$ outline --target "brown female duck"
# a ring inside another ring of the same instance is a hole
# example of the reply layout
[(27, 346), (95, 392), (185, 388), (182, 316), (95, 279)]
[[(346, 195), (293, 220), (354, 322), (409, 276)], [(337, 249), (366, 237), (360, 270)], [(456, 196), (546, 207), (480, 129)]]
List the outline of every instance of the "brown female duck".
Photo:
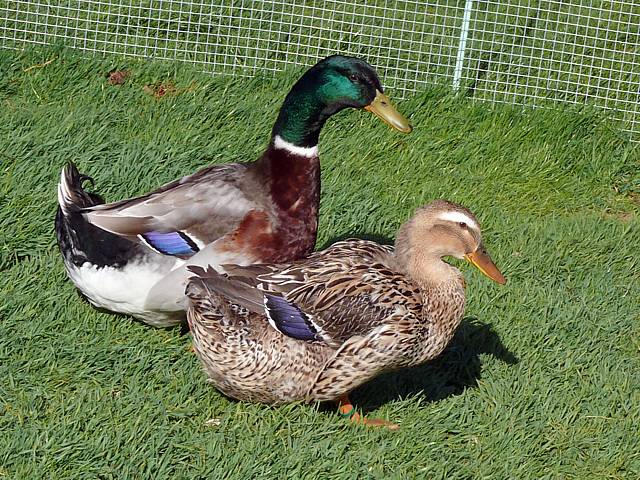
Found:
[[(505, 280), (484, 249), (479, 225), (474, 215), (465, 208), (443, 200), (439, 200), (419, 209), (400, 229), (395, 248), (363, 240), (344, 240), (306, 258), (289, 264), (254, 265), (245, 267), (224, 265), (225, 274), (196, 267), (186, 290), (192, 304), (188, 313), (195, 349), (207, 374), (216, 387), (228, 396), (242, 400), (275, 404), (299, 400), (306, 401), (339, 400), (344, 414), (355, 412), (346, 395), (353, 389), (385, 371), (416, 365), (434, 358), (447, 346), (460, 322), (465, 306), (465, 283), (460, 271), (442, 260), (446, 256), (465, 258), (496, 282), (503, 284)], [(355, 413), (351, 419), (371, 424), (395, 426), (382, 421), (362, 419)]]

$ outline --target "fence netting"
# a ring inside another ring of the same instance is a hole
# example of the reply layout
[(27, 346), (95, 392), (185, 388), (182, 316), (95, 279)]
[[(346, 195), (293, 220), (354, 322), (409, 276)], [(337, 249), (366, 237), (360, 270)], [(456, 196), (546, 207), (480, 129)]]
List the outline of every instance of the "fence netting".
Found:
[(640, 134), (640, 1), (558, 0), (513, 0), (357, 1), (279, 1), (245, 0), (228, 1), (130, 0), (3, 0), (0, 4), (0, 47), (20, 49), (32, 44), (58, 44), (97, 54), (116, 54), (187, 62), (219, 74), (252, 75), (259, 71), (278, 71), (291, 64), (308, 65), (327, 55), (339, 52), (364, 57), (379, 71), (395, 95), (423, 90), (432, 84), (447, 85), (472, 98), (497, 102), (537, 105), (548, 101), (595, 105), (606, 109), (630, 131)]

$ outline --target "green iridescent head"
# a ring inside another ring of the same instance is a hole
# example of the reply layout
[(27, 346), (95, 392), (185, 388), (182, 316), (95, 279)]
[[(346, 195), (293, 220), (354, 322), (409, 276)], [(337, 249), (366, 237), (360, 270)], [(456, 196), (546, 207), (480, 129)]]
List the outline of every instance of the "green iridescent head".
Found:
[(383, 93), (383, 88), (377, 74), (371, 66), (362, 60), (345, 56), (335, 55), (323, 59), (305, 73), (292, 88), (284, 101), (273, 130), (273, 136), (278, 135), (286, 141), (298, 146), (310, 147), (317, 144), (320, 130), (329, 117), (347, 107), (367, 109), (377, 115), (392, 127), (404, 132), (410, 132), (411, 128), (407, 120), (397, 112)]

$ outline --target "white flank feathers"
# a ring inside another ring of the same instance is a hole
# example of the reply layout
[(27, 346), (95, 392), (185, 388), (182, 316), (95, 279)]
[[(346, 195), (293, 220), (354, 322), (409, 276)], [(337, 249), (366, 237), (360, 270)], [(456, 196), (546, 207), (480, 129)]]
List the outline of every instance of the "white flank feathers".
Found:
[[(163, 327), (178, 324), (184, 316), (183, 309), (176, 300), (174, 312), (149, 311), (149, 307), (145, 303), (150, 288), (167, 274), (163, 264), (158, 265), (152, 262), (131, 262), (121, 269), (106, 267), (99, 268), (86, 261), (82, 266), (78, 267), (72, 264), (66, 265), (69, 276), (78, 289), (82, 292), (94, 306), (135, 316), (156, 327)], [(175, 259), (176, 264), (182, 264), (183, 260)]]

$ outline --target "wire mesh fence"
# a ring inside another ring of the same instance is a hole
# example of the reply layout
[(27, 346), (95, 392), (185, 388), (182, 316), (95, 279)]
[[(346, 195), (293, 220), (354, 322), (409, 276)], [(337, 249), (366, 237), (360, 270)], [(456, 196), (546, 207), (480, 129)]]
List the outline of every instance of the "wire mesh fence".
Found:
[(487, 101), (537, 105), (550, 102), (589, 103), (606, 109), (640, 138), (640, 4), (635, 0), (509, 0), (357, 1), (175, 0), (3, 0), (0, 4), (0, 48), (22, 48), (30, 44), (60, 44), (91, 53), (111, 53), (188, 62), (212, 72), (237, 75), (252, 75), (258, 71), (279, 71), (289, 64), (310, 65), (323, 56), (339, 52), (364, 57), (377, 68), (394, 94), (419, 91), (433, 84), (448, 85), (471, 97)]

